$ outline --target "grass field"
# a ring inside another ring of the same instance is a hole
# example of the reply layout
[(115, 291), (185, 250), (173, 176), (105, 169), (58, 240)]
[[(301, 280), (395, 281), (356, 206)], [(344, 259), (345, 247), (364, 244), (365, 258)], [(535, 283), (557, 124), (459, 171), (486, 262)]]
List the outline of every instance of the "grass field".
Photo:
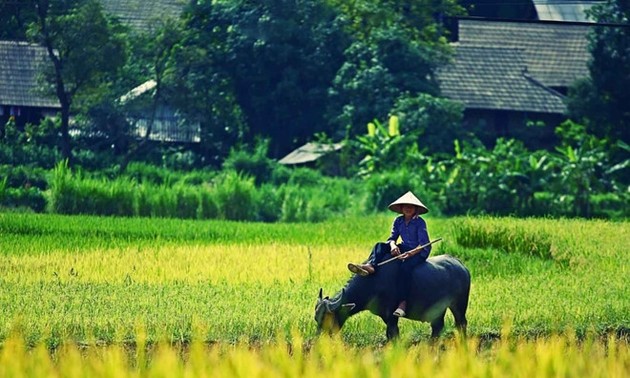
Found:
[[(526, 373), (543, 367), (520, 360), (521, 355), (541, 355), (537, 362), (555, 366), (550, 373), (565, 371), (579, 377), (596, 368), (613, 374), (630, 372), (628, 341), (630, 318), (628, 254), (630, 247), (630, 225), (626, 222), (496, 218), (427, 218), (431, 238), (445, 238), (434, 250), (434, 254), (448, 253), (459, 257), (471, 270), (473, 281), (468, 315), (470, 342), (458, 343), (449, 313), (441, 348), (427, 343), (430, 332), (429, 324), (401, 320), (401, 343), (385, 347), (385, 328), (380, 319), (368, 313), (358, 314), (347, 322), (338, 341), (323, 342), (316, 339), (313, 309), (320, 286), (330, 296), (340, 289), (350, 276), (345, 263), (364, 259), (375, 241), (386, 239), (392, 217), (388, 214), (335, 220), (319, 224), (272, 224), (158, 219), (77, 217), (0, 213), (0, 337), (3, 355), (22, 356), (23, 372), (31, 362), (36, 367), (48, 366), (42, 354), (50, 355), (50, 365), (62, 375), (65, 359), (80, 359), (85, 372), (107, 363), (120, 373), (150, 373), (164, 362), (184, 375), (200, 352), (199, 369), (226, 373), (239, 357), (259, 369), (263, 377), (276, 352), (280, 366), (298, 371), (300, 375), (346, 371), (348, 375), (359, 375), (371, 367), (380, 373), (400, 364), (400, 371), (456, 374), (445, 361), (462, 358), (458, 369), (470, 368), (468, 376), (496, 375), (521, 365)], [(363, 367), (332, 365), (329, 359), (349, 357)], [(138, 359), (139, 345), (151, 345), (147, 364)], [(562, 363), (564, 355), (587, 359), (582, 365)], [(232, 370), (234, 376), (257, 376), (246, 371)], [(297, 345), (304, 345), (305, 353), (296, 360)], [(501, 333), (509, 325), (511, 337)], [(221, 366), (221, 356), (232, 365)], [(13, 375), (7, 370), (0, 370), (0, 375)], [(286, 342), (294, 346), (288, 354)], [(185, 353), (174, 346), (185, 345)], [(275, 367), (279, 376), (285, 370)]]

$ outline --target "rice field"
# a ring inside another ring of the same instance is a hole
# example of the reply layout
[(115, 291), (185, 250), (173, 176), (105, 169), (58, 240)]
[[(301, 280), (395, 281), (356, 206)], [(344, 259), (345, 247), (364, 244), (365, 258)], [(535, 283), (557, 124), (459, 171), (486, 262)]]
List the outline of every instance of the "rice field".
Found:
[(373, 243), (387, 237), (391, 219), (390, 214), (332, 220), (317, 224), (279, 224), (161, 219), (79, 217), (5, 213), (0, 216), (0, 376), (84, 375), (89, 376), (307, 376), (324, 374), (336, 376), (375, 376), (436, 374), (444, 376), (542, 376), (630, 376), (628, 337), (630, 326), (630, 289), (627, 258), (630, 250), (630, 228), (627, 222), (496, 218), (427, 218), (430, 236), (444, 238), (432, 254), (448, 253), (459, 257), (471, 270), (473, 281), (468, 315), (470, 339), (462, 341), (456, 336), (451, 315), (447, 314), (445, 334), (437, 343), (429, 341), (430, 325), (406, 320), (400, 321), (401, 339), (396, 344), (385, 343), (385, 327), (379, 318), (364, 312), (350, 319), (336, 339), (316, 338), (312, 311), (320, 288), (329, 296), (340, 290), (350, 276), (345, 263), (365, 259)]

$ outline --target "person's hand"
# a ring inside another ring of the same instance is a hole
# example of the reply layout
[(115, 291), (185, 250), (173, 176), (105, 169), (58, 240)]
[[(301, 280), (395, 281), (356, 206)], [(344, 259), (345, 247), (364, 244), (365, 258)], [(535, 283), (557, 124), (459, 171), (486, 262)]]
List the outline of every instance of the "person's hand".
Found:
[(391, 255), (393, 256), (397, 256), (400, 255), (400, 250), (398, 246), (393, 242), (390, 242), (391, 251)]

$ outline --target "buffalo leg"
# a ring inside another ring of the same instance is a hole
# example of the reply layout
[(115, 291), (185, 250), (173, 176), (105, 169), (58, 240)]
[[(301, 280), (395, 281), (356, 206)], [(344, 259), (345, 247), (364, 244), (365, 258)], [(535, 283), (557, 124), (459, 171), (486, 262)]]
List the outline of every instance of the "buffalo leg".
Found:
[(451, 308), (451, 311), (454, 317), (455, 323), (456, 326), (458, 330), (463, 337), (466, 337), (467, 320), (465, 314), (465, 309), (464, 312), (460, 311), (459, 312), (457, 308)]
[(463, 299), (457, 302), (453, 305), (450, 308), (455, 320), (455, 324), (459, 331), (462, 336), (466, 337), (467, 320), (465, 315), (467, 310), (468, 303), (468, 299), (467, 294)]
[(432, 333), (431, 336), (433, 338), (438, 338), (440, 334), (444, 327), (444, 319), (446, 311), (444, 311), (436, 318), (431, 322)]
[(394, 316), (390, 316), (386, 322), (387, 327), (386, 332), (387, 339), (390, 340), (396, 339), (399, 335), (398, 318)]

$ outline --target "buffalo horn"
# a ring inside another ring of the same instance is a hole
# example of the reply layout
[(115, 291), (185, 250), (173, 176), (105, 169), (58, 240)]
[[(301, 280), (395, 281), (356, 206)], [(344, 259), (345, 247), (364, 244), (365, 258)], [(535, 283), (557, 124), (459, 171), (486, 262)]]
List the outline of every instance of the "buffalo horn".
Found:
[(341, 295), (333, 302), (331, 302), (327, 303), (327, 309), (329, 312), (333, 312), (337, 310), (341, 304), (342, 299), (344, 295), (345, 289), (342, 289)]

